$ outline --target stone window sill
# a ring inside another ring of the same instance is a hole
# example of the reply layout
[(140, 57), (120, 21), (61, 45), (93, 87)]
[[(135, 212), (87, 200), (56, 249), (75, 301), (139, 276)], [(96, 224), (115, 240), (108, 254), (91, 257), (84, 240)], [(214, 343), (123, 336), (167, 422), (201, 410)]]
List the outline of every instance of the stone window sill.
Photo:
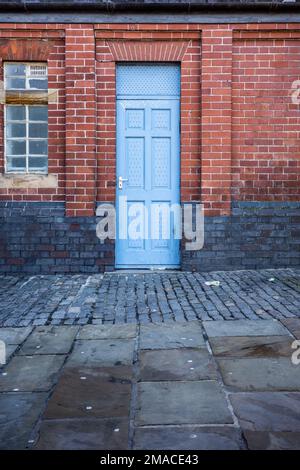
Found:
[(58, 188), (58, 179), (57, 175), (51, 174), (46, 175), (38, 174), (23, 174), (25, 175), (11, 173), (13, 174), (4, 174), (0, 175), (0, 189), (5, 189), (28, 188)]

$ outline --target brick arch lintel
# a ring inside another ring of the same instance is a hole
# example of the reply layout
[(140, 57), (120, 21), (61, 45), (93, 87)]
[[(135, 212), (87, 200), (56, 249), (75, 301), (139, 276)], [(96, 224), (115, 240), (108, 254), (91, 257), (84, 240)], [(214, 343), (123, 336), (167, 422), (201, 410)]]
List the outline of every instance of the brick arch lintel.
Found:
[(139, 41), (134, 41), (107, 41), (107, 44), (112, 55), (114, 61), (141, 61), (145, 62), (149, 61), (162, 62), (178, 62), (182, 61), (189, 44), (189, 41), (175, 41), (171, 42), (167, 40)]

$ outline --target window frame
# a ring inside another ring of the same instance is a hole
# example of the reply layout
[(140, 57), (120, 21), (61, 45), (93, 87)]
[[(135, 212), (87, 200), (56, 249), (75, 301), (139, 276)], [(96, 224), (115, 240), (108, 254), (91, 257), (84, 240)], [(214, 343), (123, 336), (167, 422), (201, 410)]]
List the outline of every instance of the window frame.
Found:
[[(20, 95), (20, 102), (16, 101), (11, 103), (5, 101), (3, 112), (3, 127), (4, 137), (3, 141), (4, 157), (4, 172), (8, 175), (14, 174), (19, 175), (25, 175), (36, 174), (47, 175), (49, 171), (49, 117), (47, 112), (47, 121), (30, 121), (29, 116), (29, 111), (30, 107), (47, 107), (47, 111), (49, 111), (48, 103), (42, 104), (38, 102), (36, 103), (24, 104)], [(12, 61), (4, 61), (4, 89), (5, 93), (16, 93), (21, 94), (31, 93), (33, 97), (35, 93), (48, 93), (48, 86), (46, 89), (36, 88), (29, 88), (29, 80), (33, 78), (35, 79), (39, 79), (38, 77), (30, 75), (27, 71), (31, 69), (27, 66), (41, 66), (46, 67), (46, 75), (40, 78), (41, 80), (48, 79), (48, 66), (47, 62), (34, 62)], [(12, 64), (25, 65), (25, 86), (28, 88), (7, 88), (7, 78), (16, 77), (13, 75), (7, 76), (5, 69), (5, 65), (14, 65)], [(29, 129), (30, 123), (35, 123), (40, 124), (47, 124), (47, 137), (29, 137)], [(25, 124), (25, 137), (7, 137), (8, 123)], [(21, 155), (8, 155), (8, 144), (12, 141), (25, 141), (25, 154)], [(7, 118), (8, 108), (14, 106), (19, 107), (21, 106), (25, 108), (25, 120), (11, 120)], [(46, 142), (47, 148), (47, 154), (33, 154), (29, 152), (29, 143), (33, 141), (42, 141)], [(29, 157), (38, 158), (46, 158), (46, 164), (44, 168), (38, 169), (37, 168), (33, 169), (29, 168)], [(25, 158), (25, 167), (14, 169), (9, 169), (8, 158)]]
[[(44, 124), (48, 125), (48, 121), (29, 121), (29, 107), (49, 107), (46, 105), (37, 104), (35, 105), (11, 104), (6, 104), (4, 108), (4, 144), (5, 166), (5, 173), (8, 174), (16, 173), (19, 174), (48, 174), (48, 131), (47, 133), (47, 137), (29, 137), (29, 124), (31, 123)], [(47, 167), (43, 169), (29, 169), (29, 157), (32, 156), (35, 158), (35, 156), (29, 153), (29, 141), (45, 141), (47, 144), (47, 154), (37, 154), (36, 157), (42, 157), (47, 158)], [(19, 124), (25, 124), (26, 133), (25, 137), (21, 137), (11, 138), (7, 137), (7, 124), (12, 122)], [(26, 151), (25, 155), (8, 155), (7, 148), (8, 141), (25, 141)], [(12, 107), (14, 106), (19, 107), (24, 105), (25, 111), (25, 120), (18, 120), (12, 121), (7, 118), (7, 111), (8, 107)], [(8, 170), (8, 164), (7, 157), (25, 158), (26, 168), (21, 169)]]
[[(48, 85), (46, 89), (35, 88), (31, 88), (26, 85), (29, 85), (29, 79), (43, 80), (47, 79), (48, 83), (48, 66), (47, 62), (33, 62), (13, 61), (4, 61), (4, 91), (19, 92), (38, 91), (42, 92), (48, 90)], [(25, 76), (18, 76), (13, 75), (7, 76), (5, 69), (6, 65), (15, 65), (13, 64), (21, 65), (25, 65)], [(37, 66), (46, 66), (46, 77), (38, 77), (29, 75), (27, 72), (32, 65)], [(7, 88), (7, 78), (25, 78), (25, 88)]]

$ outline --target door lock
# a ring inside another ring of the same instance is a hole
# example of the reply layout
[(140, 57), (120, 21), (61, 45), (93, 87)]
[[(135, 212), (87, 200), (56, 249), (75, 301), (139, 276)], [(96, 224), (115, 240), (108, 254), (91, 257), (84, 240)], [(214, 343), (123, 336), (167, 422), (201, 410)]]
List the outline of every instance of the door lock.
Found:
[(129, 180), (121, 177), (123, 176), (119, 176), (118, 181), (118, 187), (119, 189), (123, 189), (123, 182), (127, 181)]

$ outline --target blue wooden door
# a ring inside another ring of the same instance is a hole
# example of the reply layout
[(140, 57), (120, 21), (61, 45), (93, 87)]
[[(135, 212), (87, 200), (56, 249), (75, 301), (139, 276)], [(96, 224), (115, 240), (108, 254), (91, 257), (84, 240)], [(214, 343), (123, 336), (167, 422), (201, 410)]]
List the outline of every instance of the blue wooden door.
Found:
[(117, 188), (116, 199), (117, 217), (116, 250), (116, 267), (133, 267), (140, 268), (163, 267), (176, 267), (180, 266), (179, 239), (177, 229), (180, 222), (178, 213), (173, 210), (180, 201), (180, 132), (179, 128), (180, 118), (180, 68), (176, 65), (141, 65), (120, 65), (117, 69)]

